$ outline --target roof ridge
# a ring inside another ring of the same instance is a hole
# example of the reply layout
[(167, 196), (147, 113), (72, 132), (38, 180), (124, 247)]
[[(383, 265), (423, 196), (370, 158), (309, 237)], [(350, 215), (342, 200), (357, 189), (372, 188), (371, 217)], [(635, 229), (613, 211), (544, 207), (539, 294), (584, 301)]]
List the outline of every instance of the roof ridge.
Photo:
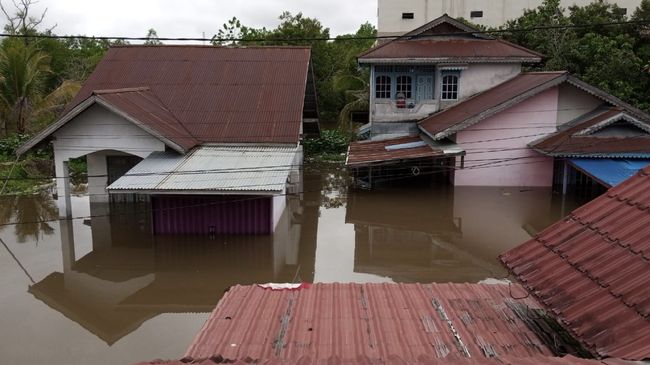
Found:
[(94, 90), (92, 91), (92, 95), (114, 94), (117, 93), (137, 92), (144, 91), (150, 91), (152, 90), (148, 87), (130, 87), (132, 88), (128, 88), (106, 89), (102, 89)]
[(297, 45), (239, 45), (233, 46), (211, 45), (186, 45), (172, 44), (154, 45), (134, 44), (129, 45), (111, 45), (110, 48), (203, 48), (208, 49), (212, 48), (217, 49), (253, 49), (266, 48), (289, 49), (311, 49), (311, 46)]

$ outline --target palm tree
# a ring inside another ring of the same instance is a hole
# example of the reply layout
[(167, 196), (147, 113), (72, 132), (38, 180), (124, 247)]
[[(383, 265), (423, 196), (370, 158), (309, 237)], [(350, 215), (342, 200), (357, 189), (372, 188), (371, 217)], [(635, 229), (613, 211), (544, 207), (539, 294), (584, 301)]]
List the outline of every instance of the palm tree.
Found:
[(352, 112), (359, 111), (367, 111), (369, 108), (369, 88), (367, 78), (364, 72), (360, 76), (347, 74), (342, 74), (335, 76), (334, 82), (334, 86), (336, 90), (344, 91), (346, 102), (339, 114), (339, 120), (338, 127), (340, 130), (352, 132)]
[(21, 133), (33, 131), (43, 119), (49, 119), (69, 101), (79, 90), (81, 86), (78, 82), (64, 81), (59, 87), (48, 93), (45, 87), (46, 76), (51, 72), (49, 65), (51, 59), (37, 48), (37, 43), (26, 44), (22, 42), (6, 41), (0, 49), (0, 116), (4, 125), (5, 135), (16, 132)]

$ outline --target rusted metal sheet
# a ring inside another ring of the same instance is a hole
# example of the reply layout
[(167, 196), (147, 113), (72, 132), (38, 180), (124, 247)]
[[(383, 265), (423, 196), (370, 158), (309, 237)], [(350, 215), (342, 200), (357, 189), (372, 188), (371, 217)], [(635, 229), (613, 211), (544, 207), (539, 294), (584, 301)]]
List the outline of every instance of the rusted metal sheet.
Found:
[(443, 150), (435, 149), (428, 144), (422, 146), (418, 145), (410, 148), (390, 149), (391, 146), (396, 146), (415, 143), (424, 142), (419, 136), (409, 136), (377, 141), (363, 141), (350, 143), (346, 165), (352, 167), (357, 167), (390, 162), (397, 162), (403, 160), (417, 159), (444, 155)]
[(185, 354), (194, 358), (221, 357), (225, 359), (276, 359), (293, 360), (308, 357), (317, 361), (334, 357), (344, 359), (367, 358), (374, 362), (396, 356), (407, 361), (414, 361), (424, 356), (436, 359), (476, 359), (480, 362), (489, 358), (552, 356), (552, 352), (524, 323), (512, 308), (517, 305), (534, 311), (539, 305), (518, 285), (438, 284), (315, 284), (307, 289), (288, 291), (274, 291), (255, 286), (234, 286), (222, 299)]
[(631, 178), (611, 189), (604, 195), (574, 211), (565, 219), (554, 224), (526, 243), (503, 254), (500, 259), (533, 295), (553, 311), (570, 332), (594, 354), (605, 357), (617, 357), (633, 360), (650, 359), (650, 232), (650, 166)]
[(517, 45), (498, 39), (450, 39), (446, 37), (426, 39), (397, 40), (383, 44), (359, 56), (359, 63), (378, 63), (384, 60), (409, 60), (414, 61), (421, 60), (468, 62), (476, 61), (487, 62), (515, 60), (519, 61), (538, 62), (542, 59), (540, 54)]
[[(267, 359), (255, 361), (255, 364), (262, 365), (375, 365), (385, 364), (398, 365), (633, 365), (637, 363), (615, 359), (605, 359), (601, 360), (576, 358), (572, 356), (558, 357), (537, 356), (524, 358), (510, 357), (504, 357), (496, 359), (460, 359), (438, 358), (426, 356), (413, 360), (407, 360), (398, 356), (391, 356), (385, 359), (378, 360), (360, 356), (350, 359), (335, 357), (323, 359), (315, 359), (307, 356), (299, 359)], [(142, 362), (134, 365), (184, 365), (191, 364), (210, 365), (219, 364), (248, 365), (252, 363), (244, 360), (231, 361), (218, 357), (207, 359), (195, 359), (188, 357), (179, 360), (173, 360), (169, 361), (159, 360), (148, 362)]]
[(254, 235), (268, 234), (272, 232), (272, 198), (263, 196), (153, 196), (152, 200), (152, 218), (153, 230), (155, 234), (247, 234)]
[[(437, 134), (452, 134), (458, 130), (484, 119), (503, 109), (518, 103), (566, 80), (568, 74), (564, 72), (532, 72), (530, 73), (523, 73), (507, 81), (456, 104), (442, 111), (424, 119), (419, 124), (421, 129), (437, 140)], [(453, 128), (455, 128), (452, 132), (444, 133)]]
[(130, 88), (126, 89), (98, 90), (93, 93), (100, 99), (105, 102), (120, 112), (124, 113), (147, 126), (152, 128), (162, 136), (181, 146), (184, 150), (188, 150), (197, 145), (199, 141), (191, 135), (188, 131), (148, 88)]
[[(307, 47), (247, 47), (177, 46), (124, 46), (110, 48), (75, 98), (66, 108), (66, 112), (92, 95), (93, 91), (100, 90), (130, 88), (148, 88), (169, 113), (161, 113), (162, 108), (150, 99), (139, 95), (128, 100), (121, 101), (120, 105), (139, 114), (149, 112), (161, 119), (144, 118), (143, 122), (158, 130), (170, 139), (182, 138), (179, 142), (194, 143), (186, 134), (182, 134), (185, 130), (201, 143), (212, 142), (257, 142), (298, 143), (299, 137), (311, 50)], [(183, 132), (171, 124), (174, 118), (182, 125)]]
[[(551, 156), (562, 157), (606, 157), (629, 158), (641, 158), (650, 156), (650, 134), (633, 136), (606, 136), (586, 133), (589, 129), (609, 120), (624, 118), (625, 114), (622, 108), (613, 107), (598, 110), (572, 122), (568, 123), (559, 131), (530, 144), (532, 148)], [(636, 123), (642, 123), (650, 130), (650, 124), (641, 120)]]

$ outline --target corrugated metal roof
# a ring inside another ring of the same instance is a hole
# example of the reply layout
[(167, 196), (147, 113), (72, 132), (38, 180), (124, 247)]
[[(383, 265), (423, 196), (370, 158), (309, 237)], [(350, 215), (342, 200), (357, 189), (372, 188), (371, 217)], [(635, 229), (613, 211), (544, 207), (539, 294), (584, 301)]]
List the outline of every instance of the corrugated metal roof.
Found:
[(439, 38), (396, 40), (377, 47), (359, 57), (359, 63), (374, 63), (383, 59), (407, 59), (416, 61), (429, 60), (440, 62), (466, 62), (479, 61), (484, 62), (505, 61), (528, 62), (537, 62), (541, 61), (541, 55), (535, 52), (499, 39), (453, 39), (443, 37)]
[[(439, 156), (445, 155), (442, 150), (433, 148), (428, 144), (420, 145), (423, 141), (420, 136), (409, 136), (376, 141), (362, 141), (350, 143), (346, 165), (353, 167), (364, 166), (380, 163), (393, 162), (403, 160), (415, 159)], [(408, 148), (390, 149), (391, 146), (401, 146)], [(404, 144), (412, 144), (413, 147)]]
[(177, 191), (261, 191), (277, 192), (283, 190), (291, 169), (298, 167), (292, 164), (298, 150), (298, 146), (231, 146), (206, 146), (197, 148), (187, 155), (180, 155), (171, 151), (163, 152), (154, 152), (108, 187), (107, 190), (115, 192), (126, 191), (147, 191), (154, 192)]
[[(363, 356), (350, 359), (335, 357), (320, 359), (307, 356), (297, 359), (266, 359), (253, 362), (259, 365), (377, 365), (387, 364), (394, 365), (633, 365), (637, 363), (614, 359), (605, 359), (601, 360), (589, 359), (582, 359), (568, 355), (564, 357), (539, 356), (522, 358), (512, 357), (503, 357), (496, 359), (473, 359), (462, 359), (438, 358), (426, 356), (413, 360), (407, 360), (397, 356), (391, 356), (385, 359), (378, 360)], [(188, 357), (179, 360), (156, 360), (149, 362), (141, 362), (134, 365), (180, 365), (193, 364), (210, 365), (219, 364), (250, 365), (251, 361), (241, 360), (232, 361), (218, 357), (207, 359), (195, 359)]]
[(631, 178), (611, 189), (605, 194), (571, 213), (568, 217), (543, 231), (533, 239), (507, 252), (500, 257), (503, 262), (521, 281), (525, 287), (558, 316), (562, 323), (593, 353), (605, 357), (618, 357), (633, 360), (650, 359), (650, 239), (650, 166)]
[[(592, 113), (587, 114), (569, 123), (565, 126), (561, 126), (559, 131), (531, 143), (530, 147), (550, 156), (561, 157), (599, 157), (603, 158), (610, 157), (629, 158), (650, 157), (650, 132), (645, 136), (612, 136), (592, 135), (586, 132), (591, 128), (608, 121), (630, 118), (621, 108), (614, 107), (610, 108), (599, 109)], [(650, 130), (650, 123), (642, 120), (634, 120), (641, 125), (646, 125)]]
[[(76, 107), (91, 97), (95, 91), (131, 88), (147, 88), (150, 92), (112, 95), (102, 94), (102, 98), (110, 98), (113, 105), (142, 117), (140, 121), (179, 145), (189, 148), (201, 143), (297, 143), (299, 139), (310, 59), (310, 47), (227, 47), (205, 46), (121, 46), (110, 48), (106, 53), (75, 98), (66, 107), (62, 119)], [(47, 128), (25, 144), (29, 148), (54, 132), (51, 128)], [(181, 124), (182, 130), (175, 125), (174, 120)], [(187, 133), (195, 139), (188, 138)]]
[(221, 357), (225, 359), (275, 359), (292, 360), (308, 357), (317, 361), (333, 358), (347, 359), (368, 358), (374, 363), (396, 356), (407, 361), (415, 361), (423, 357), (448, 360), (461, 359), (475, 359), (480, 363), (490, 357), (497, 359), (512, 357), (552, 356), (552, 352), (526, 325), (519, 315), (539, 307), (537, 303), (518, 285), (441, 284), (315, 284), (307, 289), (288, 291), (274, 291), (255, 286), (234, 286), (225, 294), (185, 354), (194, 358)]
[(568, 72), (532, 72), (530, 73), (523, 73), (507, 81), (467, 99), (428, 117), (419, 122), (420, 129), (435, 139), (443, 138), (518, 103), (566, 80)]
[(640, 170), (650, 165), (650, 159), (640, 159), (636, 160), (620, 159), (594, 159), (585, 158), (581, 159), (570, 159), (569, 162), (575, 167), (593, 177), (602, 184), (607, 187), (615, 186), (633, 176)]

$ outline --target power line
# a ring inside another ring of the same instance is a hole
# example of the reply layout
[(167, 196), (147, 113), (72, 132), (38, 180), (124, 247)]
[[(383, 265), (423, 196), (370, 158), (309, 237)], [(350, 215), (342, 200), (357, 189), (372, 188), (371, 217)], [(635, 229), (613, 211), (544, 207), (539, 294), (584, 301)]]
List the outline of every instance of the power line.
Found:
[[(157, 37), (157, 41), (201, 42), (241, 42), (262, 43), (295, 42), (338, 41), (373, 40), (404, 38), (414, 39), (419, 38), (430, 37), (430, 35), (394, 36), (352, 36), (318, 37), (280, 38), (275, 38), (271, 34), (269, 38), (252, 38), (252, 39), (237, 37), (220, 38), (215, 36), (210, 38), (200, 37)], [(574, 29), (631, 25), (641, 25), (650, 24), (650, 20), (640, 20), (636, 21), (605, 22), (601, 23), (579, 24), (552, 25), (521, 28), (510, 28), (436, 33), (436, 36), (459, 36), (471, 34), (493, 34), (516, 33), (551, 30), (566, 29)], [(0, 33), (0, 37), (12, 38), (61, 39), (75, 40), (79, 39), (113, 41), (146, 41), (151, 39), (147, 37), (109, 36), (64, 35), (44, 34), (30, 35), (20, 34)]]

